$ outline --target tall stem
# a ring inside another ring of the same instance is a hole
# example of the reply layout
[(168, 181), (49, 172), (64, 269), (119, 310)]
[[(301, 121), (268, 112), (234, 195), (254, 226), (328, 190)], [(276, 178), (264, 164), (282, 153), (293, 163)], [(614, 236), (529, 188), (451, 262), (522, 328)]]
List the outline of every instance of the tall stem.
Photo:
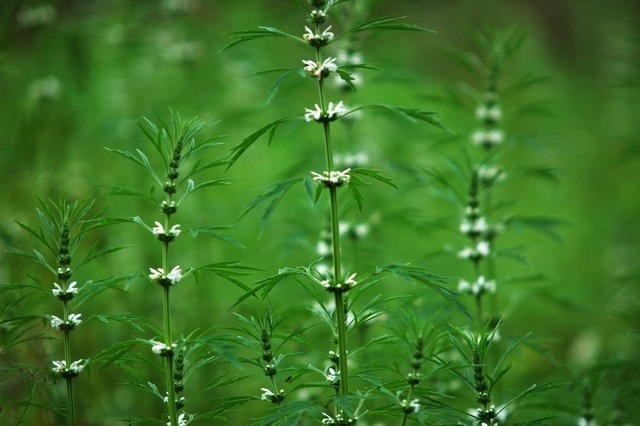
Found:
[[(178, 418), (176, 404), (176, 394), (174, 384), (174, 375), (173, 354), (170, 350), (165, 357), (165, 375), (168, 398), (168, 406), (170, 422), (171, 426), (177, 426)], [(171, 334), (170, 299), (170, 286), (166, 285), (163, 288), (163, 311), (164, 333), (164, 342), (167, 347), (171, 349), (173, 341)], [(169, 268), (168, 259), (169, 245), (169, 241), (163, 242), (162, 267), (164, 272), (168, 274)], [(165, 214), (165, 229), (170, 230), (170, 214)], [(172, 198), (169, 195), (168, 202), (169, 204)]]
[[(345, 314), (344, 297), (342, 292), (335, 292), (336, 318), (337, 323), (339, 362), (338, 368), (340, 373), (340, 395), (349, 395), (348, 380), (347, 351), (346, 325)], [(338, 284), (338, 280), (342, 280), (340, 239), (339, 224), (339, 213), (337, 193), (337, 188), (334, 186), (329, 187), (330, 197), (330, 207), (333, 261), (334, 279), (334, 284)], [(326, 121), (323, 124), (327, 170), (330, 174), (334, 167), (333, 160), (333, 152), (331, 140), (330, 123)], [(319, 78), (319, 94), (322, 109), (325, 110), (324, 90), (324, 83), (322, 78)], [(319, 47), (316, 51), (316, 59), (319, 64), (321, 59)]]
[[(67, 396), (67, 400), (68, 422), (69, 426), (75, 426), (76, 423), (75, 418), (75, 411), (73, 391), (73, 377), (67, 377), (66, 379)], [(65, 364), (68, 369), (72, 364), (71, 353), (70, 330), (65, 329), (63, 339)], [(69, 320), (69, 309), (68, 300), (63, 300), (63, 320), (66, 324)], [(66, 279), (62, 288), (67, 289)]]

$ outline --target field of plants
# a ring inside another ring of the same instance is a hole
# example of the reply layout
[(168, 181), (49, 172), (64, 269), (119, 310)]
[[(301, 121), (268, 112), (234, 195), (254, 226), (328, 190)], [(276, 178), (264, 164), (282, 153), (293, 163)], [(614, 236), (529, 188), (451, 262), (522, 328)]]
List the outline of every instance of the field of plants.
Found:
[(628, 426), (640, 424), (640, 64), (640, 3), (630, 0), (429, 1), (425, 0), (125, 0), (102, 1), (6, 0), (0, 3), (0, 162), (3, 201), (0, 205), (0, 425), (359, 425), (529, 425)]

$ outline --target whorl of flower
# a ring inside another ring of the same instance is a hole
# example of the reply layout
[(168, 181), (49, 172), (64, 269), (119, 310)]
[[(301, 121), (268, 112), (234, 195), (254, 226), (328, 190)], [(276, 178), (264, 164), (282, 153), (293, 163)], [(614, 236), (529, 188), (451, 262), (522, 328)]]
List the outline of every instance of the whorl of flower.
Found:
[(499, 122), (502, 116), (502, 109), (497, 105), (488, 106), (490, 105), (481, 104), (476, 108), (475, 113), (476, 118), (481, 121), (489, 125), (496, 124)]
[(336, 58), (331, 58), (329, 57), (322, 62), (322, 64), (319, 64), (314, 61), (310, 60), (304, 60), (302, 61), (305, 66), (304, 69), (307, 72), (311, 73), (313, 77), (321, 79), (329, 76), (331, 72), (337, 71), (338, 67), (335, 63)]
[(63, 269), (58, 267), (57, 274), (58, 279), (62, 280), (66, 280), (70, 278), (72, 274), (72, 273), (71, 269), (67, 267), (68, 268)]
[(409, 414), (412, 413), (416, 413), (419, 411), (420, 407), (419, 401), (418, 399), (414, 399), (410, 401), (404, 399), (401, 401), (401, 405), (403, 409), (403, 411)]
[(261, 400), (266, 401), (270, 401), (276, 404), (283, 401), (285, 392), (283, 388), (276, 394), (275, 394), (270, 390), (267, 388), (262, 388), (260, 389), (264, 392), (261, 396)]
[(472, 133), (471, 138), (472, 142), (479, 146), (488, 149), (500, 144), (504, 141), (505, 136), (503, 131), (498, 129), (494, 129), (489, 131), (477, 130)]
[(152, 230), (153, 234), (157, 236), (160, 241), (167, 242), (173, 241), (175, 238), (181, 234), (180, 225), (178, 224), (172, 226), (170, 230), (166, 231), (163, 226), (160, 222), (156, 221), (155, 224), (156, 225)]
[[(181, 413), (183, 414), (180, 414), (177, 420), (178, 420), (178, 426), (185, 426), (188, 424), (188, 420), (185, 413)], [(171, 426), (172, 424), (170, 420), (168, 423), (167, 421), (167, 426)]]
[(332, 284), (326, 279), (321, 281), (320, 283), (328, 292), (335, 293), (343, 293), (348, 291), (358, 284), (355, 278), (357, 274), (353, 273), (346, 279), (344, 283), (340, 283)]
[(347, 112), (344, 106), (342, 100), (337, 104), (335, 106), (333, 102), (329, 102), (326, 114), (318, 104), (314, 104), (314, 109), (305, 108), (305, 113), (304, 117), (307, 122), (311, 122), (313, 120), (317, 122), (328, 122), (336, 120), (342, 116)]
[(486, 281), (485, 276), (479, 276), (475, 282), (471, 283), (465, 280), (460, 280), (457, 288), (459, 292), (463, 293), (467, 293), (474, 296), (478, 296), (485, 293), (489, 293), (493, 294), (496, 290), (496, 281), (492, 280)]
[(320, 34), (316, 34), (309, 28), (305, 26), (305, 32), (303, 35), (303, 39), (310, 45), (314, 47), (321, 47), (326, 45), (334, 38), (334, 34), (329, 30), (333, 27), (330, 25)]
[(488, 241), (479, 241), (475, 248), (467, 247), (458, 253), (458, 257), (465, 259), (478, 260), (485, 257), (489, 255), (490, 251), (490, 247)]
[(72, 330), (82, 322), (80, 318), (81, 314), (70, 314), (67, 321), (64, 321), (58, 317), (53, 315), (50, 316), (50, 321), (52, 328), (59, 330)]
[(334, 368), (330, 367), (328, 370), (328, 372), (326, 375), (326, 380), (331, 382), (334, 383), (337, 381), (335, 380), (339, 380), (340, 372), (338, 371), (337, 373), (336, 370)]
[(479, 182), (483, 185), (488, 187), (493, 185), (498, 182), (503, 180), (508, 176), (501, 168), (494, 166), (487, 166), (483, 165), (478, 168), (478, 176)]
[(182, 278), (182, 272), (179, 266), (175, 266), (169, 273), (165, 275), (164, 268), (159, 268), (155, 269), (153, 268), (149, 268), (151, 273), (149, 274), (149, 278), (154, 281), (163, 286), (176, 285)]
[(55, 361), (57, 360), (52, 361), (54, 368), (52, 368), (52, 371), (60, 375), (64, 378), (69, 378), (78, 376), (84, 367), (82, 364), (84, 361), (83, 359), (79, 359), (79, 360), (72, 362), (71, 366), (67, 368), (65, 360)]
[(177, 205), (174, 200), (170, 202), (164, 201), (163, 200), (160, 206), (162, 212), (168, 215), (175, 213), (176, 213), (177, 209)]
[[(369, 164), (369, 156), (364, 152), (359, 152), (355, 154), (334, 154), (334, 164), (338, 166), (343, 166), (352, 168), (359, 167), (363, 167)], [(351, 114), (351, 116), (355, 114)]]
[(321, 24), (327, 21), (327, 16), (325, 12), (321, 10), (313, 10), (310, 14), (308, 20), (308, 22), (317, 24)]
[(174, 350), (177, 346), (178, 345), (174, 342), (169, 346), (162, 342), (160, 342), (153, 340), (148, 341), (152, 344), (152, 352), (161, 356), (167, 356), (172, 353), (173, 353), (173, 348)]
[(351, 169), (347, 169), (343, 171), (330, 171), (332, 172), (325, 171), (321, 174), (315, 172), (311, 172), (314, 181), (327, 187), (338, 187), (350, 182), (350, 175), (349, 173)]
[(54, 287), (55, 287), (52, 291), (53, 296), (57, 298), (62, 301), (68, 301), (72, 299), (78, 292), (78, 288), (76, 288), (77, 282), (73, 281), (64, 292), (62, 288), (58, 283), (54, 283)]
[(459, 228), (461, 233), (465, 235), (474, 236), (478, 236), (484, 233), (488, 229), (488, 225), (484, 217), (480, 217), (474, 220), (463, 219), (461, 224)]

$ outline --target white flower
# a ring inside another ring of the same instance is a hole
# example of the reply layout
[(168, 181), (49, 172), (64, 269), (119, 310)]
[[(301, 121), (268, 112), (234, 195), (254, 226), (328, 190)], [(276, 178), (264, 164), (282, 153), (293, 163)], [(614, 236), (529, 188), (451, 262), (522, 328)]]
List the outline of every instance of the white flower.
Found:
[(333, 368), (329, 368), (328, 370), (328, 374), (326, 375), (326, 379), (329, 381), (334, 382), (339, 375), (339, 372), (336, 372)]
[(151, 339), (150, 343), (154, 346), (152, 346), (152, 352), (153, 352), (159, 355), (164, 355), (173, 349), (176, 348), (177, 344), (173, 343), (169, 346), (161, 342), (156, 341)]
[(179, 229), (180, 225), (178, 224), (174, 225), (173, 225), (169, 232), (169, 235), (176, 236), (176, 237), (181, 234), (182, 231)]
[(61, 287), (58, 283), (54, 283), (54, 289), (52, 289), (52, 292), (55, 297), (57, 297), (62, 294), (63, 294), (63, 291)]
[(311, 12), (311, 16), (315, 18), (318, 17), (322, 18), (326, 17), (326, 13), (324, 11), (320, 10), (314, 10)]
[(318, 69), (318, 66), (316, 62), (311, 60), (302, 60), (303, 64), (305, 65), (304, 70), (305, 71), (309, 72), (313, 72)]
[(263, 392), (261, 399), (266, 401), (269, 397), (269, 399), (274, 395), (272, 391), (266, 388), (261, 388), (261, 389)]
[(480, 241), (477, 245), (476, 249), (479, 255), (485, 256), (489, 255), (490, 251), (490, 247), (488, 242), (486, 241)]
[(354, 278), (355, 278), (357, 274), (355, 273), (353, 273), (353, 274), (349, 276), (345, 282), (346, 285), (352, 286), (357, 284), (357, 280), (356, 282)]
[(320, 122), (321, 121), (323, 116), (323, 112), (319, 105), (315, 103), (315, 110), (307, 108), (305, 108), (305, 119), (307, 122), (311, 122), (313, 120)]
[(328, 414), (323, 412), (322, 415), (325, 416), (325, 419), (322, 419), (322, 424), (325, 425), (334, 425), (335, 423), (335, 419), (334, 421), (333, 417)]
[(499, 106), (494, 106), (489, 109), (488, 113), (488, 117), (492, 120), (497, 122), (501, 117), (502, 113), (502, 112)]
[(164, 271), (162, 268), (154, 269), (155, 268), (150, 268), (151, 275), (150, 273), (149, 278), (155, 281), (156, 281), (164, 277)]
[(329, 288), (330, 287), (330, 283), (328, 279), (327, 281), (326, 279), (321, 281), (321, 285), (326, 288)]
[(342, 101), (340, 101), (334, 108), (334, 106), (333, 102), (329, 102), (327, 113), (327, 116), (329, 120), (331, 120), (339, 117), (345, 114), (346, 113), (346, 109), (344, 106)]
[(478, 170), (478, 178), (485, 183), (493, 183), (493, 181), (497, 181), (501, 180), (505, 178), (505, 173), (501, 169), (497, 167), (485, 166), (481, 166)]
[(305, 32), (303, 36), (303, 38), (305, 41), (309, 41), (314, 39), (315, 38), (315, 34), (313, 32), (309, 27), (305, 26)]
[(72, 323), (75, 326), (79, 325), (82, 321), (80, 318), (81, 314), (70, 314), (68, 318), (68, 322)]
[(66, 362), (65, 360), (55, 361), (55, 360), (51, 362), (54, 364), (55, 368), (53, 368), (53, 371), (59, 373), (61, 373), (65, 371), (66, 369)]
[(344, 235), (345, 234), (349, 231), (350, 227), (350, 225), (348, 222), (342, 221), (340, 222), (339, 223), (339, 231), (340, 235)]
[(79, 373), (83, 370), (84, 366), (81, 364), (83, 361), (83, 359), (79, 359), (81, 360), (74, 361), (69, 368), (70, 371), (75, 373)]
[(458, 286), (457, 288), (459, 292), (464, 292), (468, 291), (471, 287), (469, 282), (463, 279), (461, 279), (458, 284)]
[(166, 277), (170, 281), (172, 285), (174, 285), (179, 282), (182, 278), (182, 272), (179, 266), (175, 266), (172, 270)]
[(490, 107), (485, 106), (487, 105), (481, 104), (483, 105), (478, 106), (475, 111), (475, 115), (478, 120), (485, 121), (489, 121), (496, 122), (500, 120), (502, 113), (501, 109), (498, 105), (494, 105)]
[(334, 185), (338, 185), (344, 183), (350, 183), (350, 177), (349, 173), (351, 169), (347, 169), (341, 172), (339, 171), (334, 171), (328, 172), (326, 171), (321, 174), (315, 172), (311, 172), (312, 175), (314, 175), (313, 180), (320, 183), (326, 183)]
[(328, 255), (330, 254), (330, 250), (329, 245), (323, 240), (319, 240), (316, 246), (316, 251), (319, 255), (324, 256)]
[(503, 142), (504, 138), (504, 134), (503, 130), (495, 129), (490, 131), (485, 135), (485, 143), (490, 146), (497, 145)]
[(333, 27), (330, 25), (323, 31), (322, 36), (322, 37), (327, 40), (331, 40), (334, 38), (334, 34), (329, 30)]
[(78, 293), (78, 289), (74, 287), (77, 285), (77, 282), (73, 281), (69, 286), (66, 291), (67, 294), (74, 294), (74, 295)]
[[(186, 415), (187, 414), (183, 413), (178, 417), (178, 426), (186, 426), (188, 422), (187, 418), (186, 420)], [(168, 423), (167, 421), (167, 426), (171, 426), (171, 421), (169, 421)]]
[(368, 235), (370, 229), (369, 225), (365, 223), (362, 223), (355, 226), (354, 231), (355, 235), (360, 238), (363, 238)]
[(163, 226), (160, 222), (156, 221), (155, 223), (156, 225), (152, 230), (153, 234), (156, 235), (165, 235), (166, 233)]
[(420, 407), (419, 400), (417, 399), (413, 399), (408, 405), (408, 406), (413, 408), (413, 412), (416, 413), (419, 411)]
[(61, 325), (65, 322), (56, 316), (52, 315), (51, 318), (51, 327), (59, 330)]
[(486, 133), (482, 130), (475, 130), (471, 135), (471, 141), (478, 145), (484, 145), (486, 138)]
[(468, 258), (475, 257), (475, 251), (468, 247), (465, 248), (458, 253), (458, 257), (466, 259)]

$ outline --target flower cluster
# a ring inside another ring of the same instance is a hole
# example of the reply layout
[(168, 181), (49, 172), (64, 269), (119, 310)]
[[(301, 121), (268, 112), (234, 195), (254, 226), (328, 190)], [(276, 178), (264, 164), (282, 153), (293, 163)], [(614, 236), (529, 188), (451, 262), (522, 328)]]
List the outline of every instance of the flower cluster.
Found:
[(310, 60), (304, 60), (302, 61), (305, 66), (304, 69), (307, 72), (311, 73), (313, 77), (321, 79), (329, 76), (331, 72), (337, 71), (338, 67), (335, 62), (336, 62), (336, 58), (331, 58), (329, 57), (320, 64), (314, 61)]
[(471, 138), (472, 142), (481, 147), (488, 149), (490, 149), (497, 145), (500, 145), (504, 140), (505, 136), (503, 131), (498, 129), (491, 130), (476, 130), (472, 133)]
[(467, 293), (474, 296), (478, 296), (487, 293), (495, 293), (496, 289), (496, 281), (492, 280), (486, 281), (485, 277), (480, 275), (475, 282), (471, 283), (465, 280), (461, 279), (458, 285), (458, 291)]
[(506, 173), (500, 168), (496, 166), (491, 166), (483, 165), (478, 168), (478, 175), (479, 183), (485, 187), (491, 187), (496, 183), (506, 178)]
[(357, 417), (353, 419), (347, 418), (341, 413), (336, 414), (334, 418), (328, 414), (323, 412), (322, 415), (326, 417), (322, 421), (322, 425), (339, 426), (346, 426), (355, 425), (358, 419)]
[(62, 280), (66, 280), (70, 278), (72, 274), (72, 273), (71, 269), (67, 267), (68, 268), (62, 269), (64, 268), (58, 268), (57, 271), (57, 275), (58, 279)]
[(155, 224), (156, 225), (152, 230), (153, 234), (157, 236), (159, 240), (165, 242), (169, 242), (173, 240), (181, 234), (180, 225), (178, 224), (172, 226), (170, 230), (166, 231), (163, 226), (160, 222), (156, 221)]
[(330, 25), (320, 34), (316, 34), (309, 28), (305, 26), (305, 32), (303, 36), (303, 40), (305, 40), (310, 45), (314, 47), (320, 47), (325, 46), (334, 38), (334, 34), (329, 30), (333, 27)]
[(487, 222), (484, 217), (480, 217), (475, 219), (464, 218), (459, 228), (461, 233), (472, 237), (476, 237), (483, 234), (488, 228)]
[(56, 316), (52, 315), (50, 316), (51, 318), (50, 322), (52, 327), (58, 330), (72, 330), (82, 322), (80, 319), (81, 314), (69, 314), (67, 322)]
[(335, 187), (342, 186), (342, 184), (350, 182), (350, 175), (349, 173), (351, 169), (347, 169), (343, 171), (330, 171), (332, 172), (325, 171), (321, 174), (314, 172), (310, 173), (315, 176), (313, 178), (314, 181), (327, 187)]
[(361, 239), (365, 237), (369, 234), (370, 230), (370, 225), (365, 222), (353, 224), (342, 220), (339, 224), (339, 229), (340, 235), (344, 235), (349, 237), (353, 239)]
[(154, 281), (163, 286), (167, 286), (174, 285), (180, 281), (183, 277), (182, 272), (179, 266), (175, 266), (168, 274), (165, 274), (164, 269), (160, 268), (154, 269), (155, 268), (150, 268), (149, 278)]
[(347, 154), (334, 154), (334, 164), (337, 165), (353, 168), (358, 167), (363, 167), (369, 165), (369, 157), (366, 153), (362, 151), (354, 154), (349, 153)]
[(64, 378), (68, 378), (77, 377), (85, 366), (81, 364), (85, 361), (81, 359), (71, 363), (71, 364), (68, 368), (65, 360), (55, 361), (51, 361), (54, 365), (53, 372), (59, 374)]
[(161, 206), (161, 211), (168, 215), (170, 215), (177, 212), (177, 205), (174, 200), (170, 202), (164, 201), (162, 201)]
[(174, 349), (178, 346), (175, 342), (170, 345), (166, 345), (165, 343), (153, 340), (148, 341), (152, 344), (152, 352), (161, 356), (168, 356), (168, 355), (173, 353), (173, 349)]
[(465, 259), (478, 260), (488, 256), (490, 253), (490, 244), (486, 241), (479, 241), (475, 247), (467, 247), (458, 253), (458, 257)]
[(327, 122), (334, 121), (344, 115), (347, 111), (342, 102), (341, 100), (338, 104), (334, 105), (333, 101), (329, 103), (326, 113), (318, 104), (315, 104), (314, 109), (305, 108), (305, 113), (304, 117), (307, 122), (311, 122), (313, 120), (317, 122)]
[(77, 282), (73, 281), (66, 290), (63, 290), (61, 286), (57, 283), (53, 283), (55, 288), (52, 291), (53, 296), (57, 298), (62, 301), (68, 301), (72, 299), (78, 292), (78, 288), (76, 288)]
[[(178, 426), (185, 426), (187, 425), (189, 421), (186, 417), (187, 416), (185, 413), (181, 413), (183, 414), (180, 414), (177, 420), (178, 420)], [(171, 426), (171, 421), (169, 421), (168, 423), (167, 421), (167, 426)]]
[(308, 22), (317, 24), (321, 24), (327, 21), (327, 16), (325, 12), (321, 10), (312, 10), (312, 11), (309, 16), (308, 21)]
[(407, 401), (407, 399), (402, 399), (401, 404), (402, 408), (405, 413), (409, 414), (418, 412), (420, 408), (419, 400), (418, 399), (414, 399), (410, 401)]
[(494, 105), (490, 106), (487, 104), (481, 104), (476, 108), (475, 113), (476, 118), (481, 121), (487, 124), (497, 124), (500, 120), (502, 116), (502, 110), (498, 105)]
[(283, 401), (285, 396), (285, 392), (283, 388), (276, 394), (275, 394), (270, 390), (267, 388), (262, 388), (260, 389), (264, 392), (261, 396), (261, 400), (266, 401), (268, 400), (275, 404), (278, 404)]
[(348, 291), (352, 289), (358, 283), (355, 279), (357, 273), (353, 273), (346, 279), (344, 283), (331, 284), (329, 280), (327, 279), (321, 281), (321, 285), (328, 291), (332, 293), (343, 293)]

